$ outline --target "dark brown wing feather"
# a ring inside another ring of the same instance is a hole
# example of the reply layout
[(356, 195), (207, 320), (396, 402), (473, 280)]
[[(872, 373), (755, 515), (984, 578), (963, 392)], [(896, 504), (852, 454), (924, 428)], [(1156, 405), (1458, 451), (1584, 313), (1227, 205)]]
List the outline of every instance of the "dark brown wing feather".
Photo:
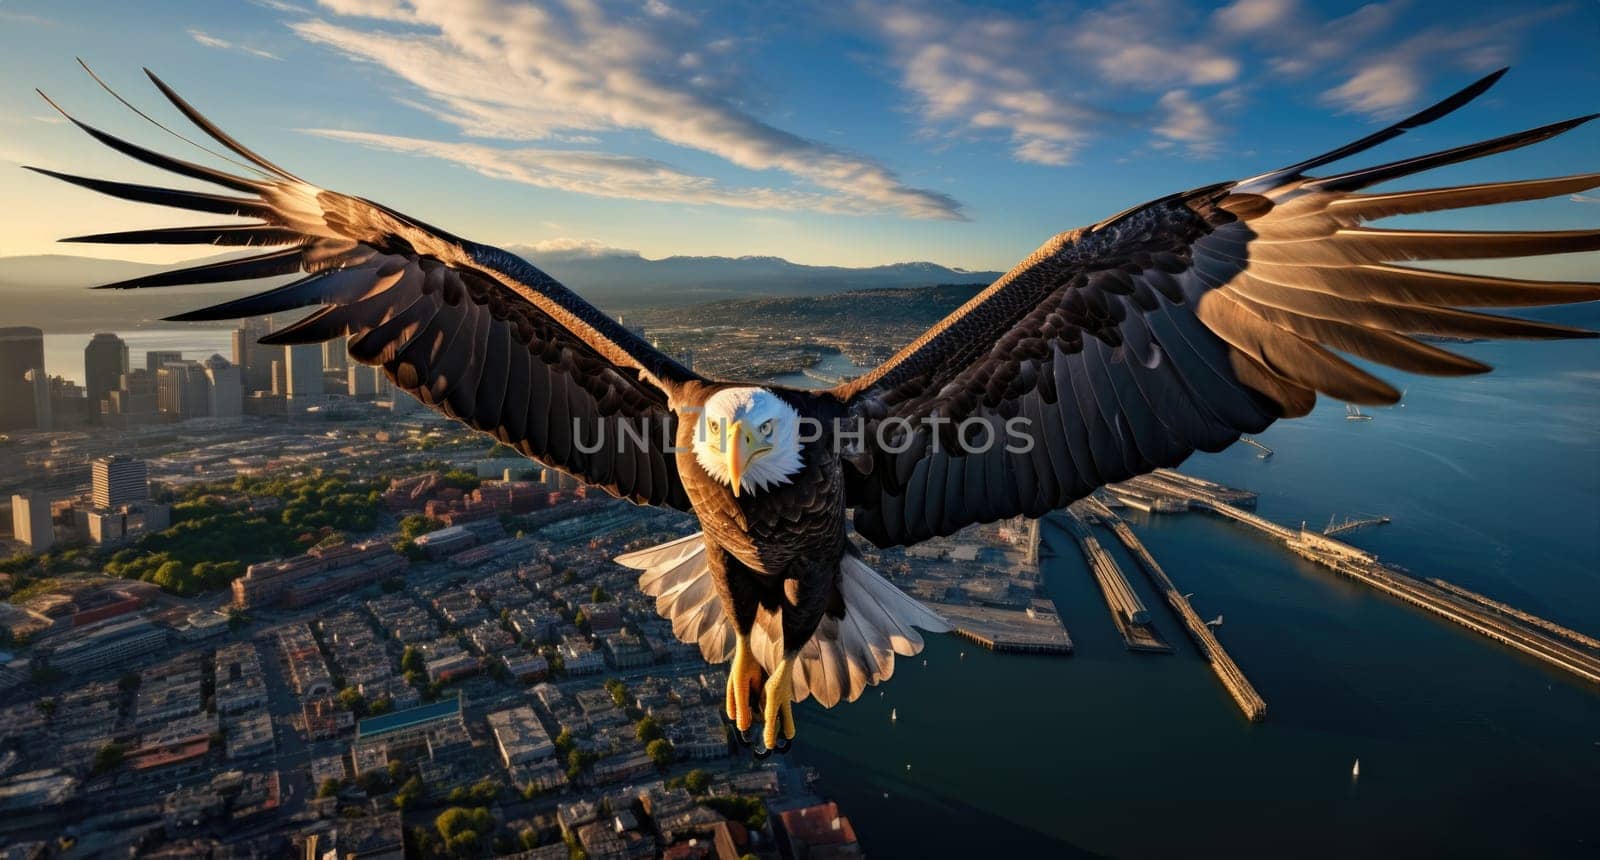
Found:
[(1466, 233), (1375, 229), (1363, 225), (1377, 218), (1572, 194), (1600, 185), (1600, 174), (1387, 193), (1358, 193), (1377, 182), (1542, 141), (1582, 124), (1583, 118), (1416, 158), (1320, 178), (1305, 172), (1366, 149), (1449, 113), (1489, 87), (1498, 72), (1427, 110), (1346, 147), (1272, 173), (1168, 197), (1081, 230), (1060, 234), (885, 364), (833, 392), (868, 424), (868, 456), (852, 461), (851, 497), (857, 530), (879, 545), (909, 544), (978, 522), (1019, 515), (1037, 516), (1083, 496), (1098, 486), (1181, 461), (1195, 450), (1216, 451), (1280, 418), (1306, 414), (1319, 393), (1357, 404), (1393, 403), (1400, 396), (1392, 386), (1339, 355), (1348, 354), (1411, 372), (1444, 376), (1485, 372), (1488, 366), (1415, 339), (1412, 334), (1534, 338), (1589, 337), (1583, 330), (1459, 309), (1546, 305), (1600, 299), (1600, 284), (1527, 281), (1396, 266), (1395, 261), (1491, 258), (1600, 249), (1600, 231)]
[[(688, 507), (670, 448), (676, 425), (663, 388), (699, 379), (526, 261), (500, 250), (472, 243), (372, 202), (315, 187), (272, 164), (226, 135), (151, 74), (158, 87), (196, 125), (243, 160), (257, 176), (238, 176), (157, 153), (67, 118), (98, 140), (131, 157), (183, 176), (222, 186), (243, 196), (219, 195), (39, 172), (122, 199), (256, 219), (253, 223), (131, 231), (78, 237), (70, 241), (265, 246), (277, 249), (239, 259), (158, 273), (103, 288), (126, 289), (231, 281), (303, 273), (306, 277), (281, 287), (173, 318), (179, 320), (231, 319), (319, 306), (318, 310), (263, 340), (271, 344), (313, 343), (344, 336), (352, 359), (382, 367), (395, 384), (425, 404), (517, 448), (526, 455), (635, 502)], [(619, 421), (644, 430), (642, 447), (634, 434), (616, 443)], [(586, 454), (603, 432), (608, 443)]]

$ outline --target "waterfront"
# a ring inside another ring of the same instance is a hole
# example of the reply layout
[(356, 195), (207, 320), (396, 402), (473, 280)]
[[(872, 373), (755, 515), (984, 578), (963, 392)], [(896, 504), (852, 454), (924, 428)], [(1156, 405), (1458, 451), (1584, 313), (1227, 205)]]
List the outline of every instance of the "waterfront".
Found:
[[(1057, 555), (1046, 563), (1045, 583), (1078, 647), (1070, 659), (996, 654), (944, 636), (931, 642), (928, 667), (904, 660), (884, 695), (825, 712), (807, 705), (798, 756), (823, 772), (827, 790), (851, 810), (866, 849), (876, 857), (916, 856), (932, 850), (1009, 848), (1030, 855), (1085, 853), (1146, 857), (1191, 854), (1586, 856), (1600, 840), (1600, 690), (1300, 559), (1237, 524), (1201, 514), (1166, 516), (1123, 513), (1204, 618), (1225, 616), (1218, 635), (1271, 708), (1264, 724), (1246, 723), (1146, 581), (1134, 582), (1177, 655), (1128, 654), (1069, 536), (1045, 529)], [(1455, 347), (1499, 366), (1494, 376), (1452, 380), (1406, 378), (1406, 407), (1374, 410), (1373, 422), (1345, 422), (1341, 403), (1325, 401), (1305, 420), (1279, 424), (1260, 437), (1278, 456), (1264, 462), (1245, 446), (1188, 461), (1186, 472), (1260, 493), (1258, 513), (1289, 526), (1363, 513), (1390, 515), (1394, 523), (1343, 538), (1423, 577), (1439, 576), (1586, 632), (1600, 631), (1600, 438), (1600, 387), (1591, 345), (1468, 344)], [(1115, 540), (1101, 539), (1127, 571), (1136, 567)], [(1353, 782), (1349, 770), (1359, 756), (1364, 774)]]
[[(118, 329), (115, 333), (128, 344), (130, 368), (145, 368), (147, 351), (181, 351), (185, 360), (202, 360), (215, 353), (231, 359), (232, 353), (231, 329), (189, 326), (169, 329)], [(52, 376), (62, 376), (81, 384), (85, 382), (84, 363), (84, 349), (92, 337), (92, 333), (51, 333), (44, 334), (44, 355), (46, 371)]]

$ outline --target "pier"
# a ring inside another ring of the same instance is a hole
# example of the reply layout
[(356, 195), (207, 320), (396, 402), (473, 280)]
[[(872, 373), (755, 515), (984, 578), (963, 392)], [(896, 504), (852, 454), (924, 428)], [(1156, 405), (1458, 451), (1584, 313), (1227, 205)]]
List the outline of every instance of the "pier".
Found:
[(1253, 507), (1255, 495), (1217, 485), (1164, 470), (1125, 483), (1135, 492), (1155, 496), (1165, 493), (1169, 501), (1183, 501), (1187, 508), (1205, 510), (1255, 528), (1277, 540), (1301, 557), (1425, 610), (1592, 683), (1600, 684), (1600, 656), (1569, 644), (1568, 639), (1587, 644), (1595, 640), (1538, 617), (1484, 598), (1466, 595), (1460, 587), (1447, 587), (1416, 577), (1378, 561), (1374, 554), (1302, 527), (1297, 531), (1265, 519), (1230, 502), (1228, 498), (1248, 497)]
[(1107, 602), (1114, 622), (1128, 649), (1132, 651), (1169, 653), (1173, 650), (1159, 635), (1150, 624), (1150, 614), (1116, 563), (1093, 535), (1086, 520), (1084, 510), (1080, 501), (1062, 512), (1057, 512), (1055, 521), (1066, 529), (1076, 541)]
[(1110, 528), (1141, 567), (1154, 587), (1162, 593), (1201, 653), (1209, 662), (1216, 676), (1236, 702), (1247, 719), (1253, 722), (1263, 720), (1266, 715), (1266, 704), (1215, 636), (1211, 627), (1196, 613), (1187, 599), (1123, 520), (1106, 506), (1091, 497), (1084, 501), (1087, 508), (1105, 525)]
[(969, 605), (934, 604), (935, 610), (952, 622), (956, 635), (996, 652), (1044, 654), (1071, 654), (1074, 647), (1070, 635), (1049, 600), (1038, 599), (1024, 612)]
[(1600, 650), (1600, 640), (1543, 618), (1531, 614), (1473, 591), (1438, 578), (1430, 578), (1428, 582), (1445, 590), (1528, 624), (1541, 628), (1548, 632), (1588, 648)]

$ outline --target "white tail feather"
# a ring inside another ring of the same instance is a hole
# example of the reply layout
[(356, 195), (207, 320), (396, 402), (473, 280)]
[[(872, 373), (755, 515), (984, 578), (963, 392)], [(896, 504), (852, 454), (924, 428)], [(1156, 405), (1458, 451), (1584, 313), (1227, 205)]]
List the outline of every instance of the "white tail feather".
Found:
[[(825, 707), (857, 699), (865, 688), (892, 677), (895, 655), (913, 656), (925, 645), (917, 628), (931, 632), (948, 632), (952, 626), (943, 618), (894, 586), (856, 556), (847, 553), (842, 559), (839, 582), (845, 610), (844, 619), (825, 617), (812, 638), (800, 649), (793, 677), (795, 702), (814, 696)], [(700, 532), (678, 540), (619, 556), (616, 562), (643, 571), (638, 582), (642, 592), (655, 598), (658, 613), (672, 622), (675, 635), (682, 641), (698, 645), (707, 662), (718, 663), (731, 659), (736, 635), (713, 585)], [(751, 634), (752, 653), (767, 672), (773, 672), (783, 655), (781, 611), (771, 612), (760, 610)]]

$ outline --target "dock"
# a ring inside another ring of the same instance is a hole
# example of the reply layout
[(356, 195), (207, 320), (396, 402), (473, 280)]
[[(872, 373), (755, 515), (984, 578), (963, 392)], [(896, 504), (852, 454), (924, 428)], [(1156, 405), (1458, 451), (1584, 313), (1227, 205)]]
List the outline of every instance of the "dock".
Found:
[(1458, 596), (1466, 598), (1496, 611), (1510, 616), (1518, 620), (1541, 628), (1551, 633), (1587, 648), (1600, 650), (1600, 640), (1543, 618), (1531, 614), (1455, 584), (1436, 578), (1429, 578), (1429, 582)]
[(1005, 610), (973, 605), (933, 604), (934, 609), (952, 623), (956, 635), (996, 652), (1043, 654), (1071, 654), (1074, 646), (1067, 630), (1050, 602), (1043, 599), (1036, 599), (1027, 611)]
[(1080, 502), (1057, 514), (1054, 521), (1063, 526), (1075, 539), (1105, 598), (1113, 620), (1129, 651), (1169, 653), (1173, 650), (1160, 636), (1150, 624), (1150, 613), (1114, 560), (1099, 543), (1090, 530), (1082, 504)]
[[(1576, 635), (1578, 643), (1595, 640), (1504, 604), (1463, 594), (1464, 589), (1442, 586), (1380, 562), (1374, 554), (1305, 528), (1290, 529), (1237, 506), (1233, 501), (1247, 498), (1253, 508), (1254, 494), (1228, 488), (1197, 479), (1176, 480), (1168, 469), (1126, 482), (1134, 492), (1160, 498), (1169, 503), (1153, 510), (1172, 510), (1171, 502), (1181, 500), (1188, 508), (1208, 511), (1254, 528), (1275, 539), (1301, 557), (1459, 625), (1596, 685), (1600, 683), (1600, 655), (1568, 643)], [(1120, 495), (1116, 488), (1108, 488), (1115, 495)]]
[(1213, 633), (1212, 628), (1196, 613), (1187, 599), (1122, 518), (1093, 497), (1084, 500), (1086, 507), (1105, 525), (1110, 528), (1137, 562), (1155, 588), (1160, 592), (1183, 623), (1187, 632), (1201, 653), (1209, 662), (1216, 676), (1238, 705), (1247, 719), (1253, 722), (1264, 720), (1267, 705)]

